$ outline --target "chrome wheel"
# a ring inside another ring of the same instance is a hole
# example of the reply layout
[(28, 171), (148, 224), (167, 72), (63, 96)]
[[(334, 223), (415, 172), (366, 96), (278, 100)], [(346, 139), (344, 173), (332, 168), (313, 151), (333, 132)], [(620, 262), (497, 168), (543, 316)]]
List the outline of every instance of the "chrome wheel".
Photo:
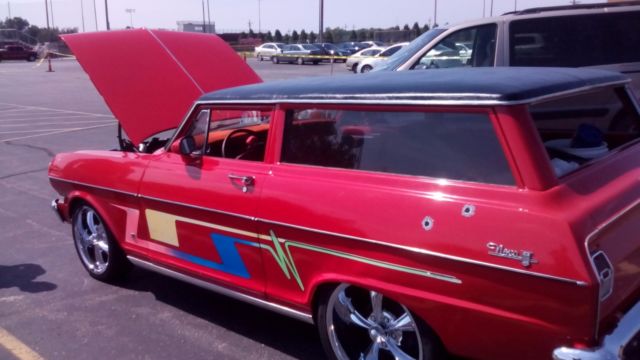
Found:
[(101, 275), (105, 273), (109, 266), (110, 254), (109, 238), (104, 224), (102, 220), (95, 210), (88, 206), (84, 205), (75, 212), (73, 220), (74, 241), (81, 260), (86, 269), (93, 275)]
[(326, 330), (331, 348), (336, 358), (341, 360), (350, 359), (372, 360), (377, 359), (425, 359), (425, 351), (419, 328), (407, 307), (385, 297), (380, 293), (359, 288), (346, 284), (342, 284), (335, 289), (330, 296), (326, 308)]

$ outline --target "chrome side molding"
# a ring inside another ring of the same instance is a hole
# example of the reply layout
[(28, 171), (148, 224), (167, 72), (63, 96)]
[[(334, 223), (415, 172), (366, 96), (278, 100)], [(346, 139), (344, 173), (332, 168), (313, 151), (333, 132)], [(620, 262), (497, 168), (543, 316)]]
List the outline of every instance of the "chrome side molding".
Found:
[(126, 256), (133, 264), (142, 268), (168, 276), (203, 288), (256, 306), (261, 307), (292, 318), (311, 324), (313, 324), (313, 318), (311, 314), (303, 312), (257, 298), (217, 285), (168, 269), (163, 267), (137, 258), (132, 256)]

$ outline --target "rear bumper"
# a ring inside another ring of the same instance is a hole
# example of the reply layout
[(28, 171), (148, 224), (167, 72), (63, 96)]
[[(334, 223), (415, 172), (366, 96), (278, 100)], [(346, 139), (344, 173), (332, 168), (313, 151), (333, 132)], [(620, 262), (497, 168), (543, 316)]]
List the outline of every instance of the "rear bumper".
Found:
[(625, 355), (631, 353), (635, 354), (638, 350), (640, 338), (640, 302), (638, 302), (631, 310), (624, 315), (613, 332), (605, 337), (600, 347), (589, 349), (578, 349), (566, 347), (556, 348), (553, 353), (553, 358), (557, 360), (608, 360), (621, 359), (630, 360), (631, 358)]
[(66, 210), (66, 205), (63, 200), (59, 199), (53, 199), (51, 203), (51, 207), (58, 217), (62, 222), (66, 222), (65, 214)]

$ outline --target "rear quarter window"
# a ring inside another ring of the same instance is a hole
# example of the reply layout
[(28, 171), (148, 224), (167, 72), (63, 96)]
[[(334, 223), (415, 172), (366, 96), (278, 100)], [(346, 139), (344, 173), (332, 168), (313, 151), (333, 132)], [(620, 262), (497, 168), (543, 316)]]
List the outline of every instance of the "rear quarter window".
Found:
[(558, 177), (565, 175), (578, 169), (585, 164), (603, 157), (614, 150), (636, 141), (640, 135), (640, 118), (634, 103), (629, 96), (624, 87), (600, 89), (538, 103), (530, 106), (530, 112), (541, 139), (545, 146), (553, 169)]
[(489, 116), (483, 113), (459, 113), (364, 111), (307, 109), (287, 111), (282, 150), (281, 162), (288, 163), (397, 174), (506, 185), (514, 185), (514, 179)]
[(510, 66), (574, 67), (578, 67), (635, 62), (640, 62), (640, 11), (630, 12), (552, 17), (517, 20), (510, 23), (509, 28), (509, 42)]

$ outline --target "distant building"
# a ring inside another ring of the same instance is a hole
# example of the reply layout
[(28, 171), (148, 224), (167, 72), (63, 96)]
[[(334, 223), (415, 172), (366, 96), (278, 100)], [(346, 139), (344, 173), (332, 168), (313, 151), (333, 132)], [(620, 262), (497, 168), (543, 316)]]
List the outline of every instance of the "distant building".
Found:
[(201, 21), (178, 21), (177, 23), (178, 27), (178, 31), (185, 32), (216, 33), (215, 27), (215, 23), (208, 24)]

